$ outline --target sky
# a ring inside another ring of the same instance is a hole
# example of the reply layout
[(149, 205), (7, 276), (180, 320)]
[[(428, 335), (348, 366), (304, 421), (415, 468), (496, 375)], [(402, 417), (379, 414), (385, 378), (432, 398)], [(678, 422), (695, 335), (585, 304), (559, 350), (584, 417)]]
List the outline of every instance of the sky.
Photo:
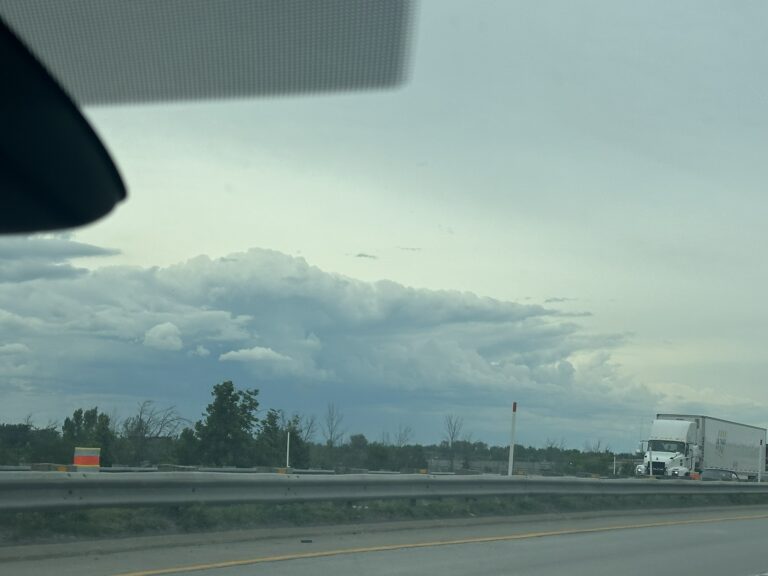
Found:
[(766, 48), (764, 3), (742, 2), (737, 10), (718, 2), (421, 2), (408, 83), (393, 91), (114, 107), (89, 107), (84, 111), (114, 157), (129, 187), (129, 200), (95, 225), (63, 235), (0, 239), (0, 421), (60, 420), (78, 406), (95, 405), (125, 418), (147, 397), (198, 419), (214, 383), (231, 378), (238, 386), (259, 388), (263, 406), (322, 416), (329, 401), (341, 408), (348, 433), (362, 432), (374, 440), (407, 424), (419, 442), (440, 441), (445, 414), (461, 415), (466, 435), (492, 443), (508, 443), (510, 403), (520, 402), (518, 441), (539, 446), (552, 439), (577, 448), (598, 440), (618, 450), (634, 449), (657, 411), (695, 412), (768, 427), (765, 290), (768, 268), (760, 248), (766, 245), (765, 151), (768, 81), (761, 72)]

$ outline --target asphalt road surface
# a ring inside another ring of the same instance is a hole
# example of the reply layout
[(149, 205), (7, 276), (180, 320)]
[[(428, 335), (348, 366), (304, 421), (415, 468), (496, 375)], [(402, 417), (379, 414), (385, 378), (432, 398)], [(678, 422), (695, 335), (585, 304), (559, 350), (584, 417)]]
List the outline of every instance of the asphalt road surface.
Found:
[(768, 507), (740, 508), (649, 514), (629, 513), (575, 517), (539, 517), (527, 520), (477, 520), (405, 523), (372, 526), (241, 532), (202, 536), (163, 537), (49, 546), (31, 546), (0, 549), (0, 573), (19, 576), (46, 574), (87, 576), (91, 575), (152, 576), (184, 574), (219, 576), (316, 574), (334, 576), (429, 574), (444, 576), (484, 574), (545, 575), (561, 574), (578, 575), (652, 575), (678, 574), (751, 576), (768, 573)]

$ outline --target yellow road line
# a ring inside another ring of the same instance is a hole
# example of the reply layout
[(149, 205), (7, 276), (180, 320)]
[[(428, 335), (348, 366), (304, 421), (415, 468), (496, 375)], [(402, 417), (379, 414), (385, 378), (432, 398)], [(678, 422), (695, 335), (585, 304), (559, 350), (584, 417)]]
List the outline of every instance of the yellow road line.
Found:
[(119, 574), (114, 576), (159, 576), (182, 573), (292, 560), (320, 558), (334, 556), (443, 546), (520, 540), (556, 536), (604, 532), (680, 525), (701, 524), (743, 520), (768, 519), (768, 514), (760, 514), (683, 520), (675, 520), (623, 525), (568, 529), (551, 531), (533, 532), (507, 535), (421, 542), (340, 549), (312, 552), (297, 553), (201, 564), (196, 564), (158, 569), (153, 569)]

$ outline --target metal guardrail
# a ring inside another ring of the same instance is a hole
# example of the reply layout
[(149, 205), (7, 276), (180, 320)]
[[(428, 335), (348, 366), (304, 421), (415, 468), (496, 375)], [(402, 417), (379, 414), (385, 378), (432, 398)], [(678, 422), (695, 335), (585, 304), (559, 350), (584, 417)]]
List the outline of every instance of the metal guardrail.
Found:
[(410, 499), (520, 495), (634, 495), (667, 494), (687, 495), (700, 494), (768, 494), (768, 484), (720, 482), (672, 481), (666, 482), (649, 479), (618, 480), (569, 478), (525, 478), (494, 476), (480, 476), (378, 475), (308, 476), (272, 474), (241, 474), (190, 472), (124, 473), (120, 474), (37, 472), (8, 472), (0, 475), (0, 511), (67, 509), (92, 507), (174, 505), (196, 503), (287, 502), (333, 500)]

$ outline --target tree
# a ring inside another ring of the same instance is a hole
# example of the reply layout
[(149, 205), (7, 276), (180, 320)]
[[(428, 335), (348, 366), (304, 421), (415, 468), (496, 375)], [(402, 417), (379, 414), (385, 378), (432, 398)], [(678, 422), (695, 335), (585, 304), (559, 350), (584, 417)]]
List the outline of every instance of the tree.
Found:
[(34, 425), (32, 419), (28, 415), (22, 424), (0, 424), (0, 465), (14, 465), (45, 462), (62, 463), (70, 462), (72, 457), (72, 450), (63, 441), (57, 424), (49, 422), (46, 426), (41, 428)]
[(70, 461), (73, 455), (63, 440), (58, 429), (60, 427), (55, 423), (49, 423), (43, 428), (34, 427), (32, 428), (27, 457), (27, 462), (45, 462), (64, 463)]
[(598, 439), (597, 441), (590, 443), (589, 441), (585, 441), (584, 447), (582, 451), (585, 453), (599, 453), (603, 451), (602, 446), (602, 439)]
[(367, 461), (367, 455), (369, 447), (369, 443), (366, 437), (362, 434), (354, 434), (350, 436), (346, 452), (348, 452), (348, 457), (346, 465), (355, 468), (366, 468), (368, 464)]
[(301, 438), (303, 442), (308, 443), (313, 441), (316, 431), (317, 424), (315, 415), (303, 416), (294, 416), (292, 420), (296, 430), (300, 431)]
[(385, 442), (372, 442), (367, 445), (366, 464), (370, 470), (392, 470), (395, 466), (392, 461), (393, 451), (393, 447)]
[(204, 463), (221, 466), (246, 466), (252, 464), (252, 454), (253, 434), (258, 422), (257, 414), (259, 403), (257, 399), (258, 390), (236, 390), (231, 380), (214, 386), (212, 392), (213, 402), (207, 406), (204, 419), (195, 423), (195, 433), (199, 441), (200, 457)]
[(451, 414), (445, 416), (444, 421), (444, 436), (450, 447), (459, 439), (463, 426), (463, 420), (461, 417)]
[(115, 439), (115, 434), (112, 428), (110, 417), (105, 413), (98, 413), (98, 407), (84, 411), (80, 408), (74, 411), (72, 417), (66, 417), (62, 427), (62, 438), (69, 448), (73, 450), (75, 446), (92, 447), (99, 447), (101, 451), (101, 466), (110, 466), (113, 458), (113, 446)]
[(281, 424), (282, 415), (278, 410), (270, 409), (267, 413), (266, 417), (261, 421), (261, 425), (256, 442), (256, 460), (258, 464), (268, 466), (284, 466), (287, 439), (286, 432)]
[(412, 439), (413, 435), (413, 429), (409, 426), (404, 426), (401, 424), (399, 424), (395, 436), (395, 444), (398, 448), (402, 448), (410, 443)]
[(307, 422), (314, 428), (314, 416), (311, 417), (311, 421), (307, 419), (303, 419), (295, 414), (285, 425), (287, 433), (291, 435), (290, 442), (290, 466), (293, 468), (309, 468), (310, 464), (310, 447), (307, 438), (311, 438), (303, 427)]
[(411, 470), (426, 469), (428, 466), (423, 446), (416, 444), (417, 445), (409, 444), (398, 451), (396, 463), (396, 468), (401, 470), (406, 469)]
[(566, 439), (562, 438), (558, 441), (551, 439), (548, 436), (545, 443), (545, 450), (557, 450), (561, 451), (565, 450), (565, 440)]
[(339, 444), (345, 433), (342, 427), (343, 418), (342, 414), (333, 403), (328, 403), (322, 431), (324, 437), (326, 441), (326, 445), (331, 449), (335, 447)]
[(62, 426), (62, 435), (65, 440), (73, 444), (85, 444), (89, 443), (95, 427), (97, 413), (97, 409), (93, 409), (85, 411), (81, 408), (77, 408), (73, 413), (72, 417), (66, 417)]
[(28, 450), (32, 434), (32, 426), (27, 423), (22, 424), (0, 424), (0, 463), (6, 465), (17, 465), (28, 460)]
[(451, 414), (447, 414), (444, 419), (444, 437), (447, 443), (451, 465), (451, 471), (454, 471), (455, 465), (455, 443), (459, 439), (463, 426), (463, 420), (461, 417)]
[(138, 465), (147, 460), (157, 461), (164, 457), (168, 457), (172, 449), (172, 441), (176, 438), (179, 429), (184, 421), (173, 406), (163, 409), (155, 407), (152, 401), (148, 400), (139, 404), (137, 413), (133, 416), (126, 418), (122, 424), (122, 444), (124, 449), (121, 455), (127, 463)]
[(200, 442), (192, 428), (187, 427), (182, 430), (175, 444), (175, 453), (177, 461), (183, 465), (195, 465), (199, 463), (200, 459)]

